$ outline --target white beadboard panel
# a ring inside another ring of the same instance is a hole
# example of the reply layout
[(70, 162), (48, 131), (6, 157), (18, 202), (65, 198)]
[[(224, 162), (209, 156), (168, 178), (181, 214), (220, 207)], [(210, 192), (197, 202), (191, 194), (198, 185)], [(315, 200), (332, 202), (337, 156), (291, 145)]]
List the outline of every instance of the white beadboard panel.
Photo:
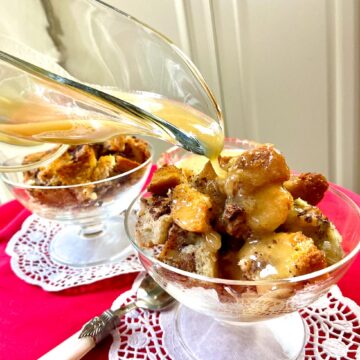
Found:
[(199, 69), (206, 80), (210, 88), (221, 105), (221, 88), (217, 62), (216, 44), (214, 40), (214, 25), (212, 19), (211, 0), (150, 0), (134, 0), (130, 1), (126, 0), (106, 0), (106, 2), (131, 15), (162, 33), (166, 36), (183, 51), (187, 54)]
[(332, 177), (335, 182), (360, 193), (360, 170), (359, 166), (360, 152), (360, 106), (359, 102), (360, 54), (359, 38), (360, 30), (360, 4), (358, 0), (343, 1), (339, 0), (332, 0), (327, 2), (328, 57), (329, 61), (328, 72), (329, 84), (329, 109), (330, 133), (329, 140)]
[(171, 40), (184, 51), (187, 55), (191, 57), (191, 53), (188, 34), (187, 36), (187, 21), (183, 1), (181, 0), (130, 0), (105, 0), (105, 2), (129, 14), (167, 36)]
[(193, 61), (198, 67), (216, 98), (222, 108), (222, 100), (223, 96), (221, 88), (221, 81), (219, 71), (219, 57), (218, 46), (215, 34), (215, 26), (211, 0), (204, 0), (190, 1), (182, 0), (185, 7), (187, 20), (189, 41), (191, 49), (191, 57)]
[[(15, 0), (10, 1), (0, 0), (1, 11), (0, 14), (0, 50), (11, 52), (16, 48), (16, 44), (9, 44), (9, 42), (14, 42), (15, 37), (19, 43), (26, 44), (30, 47), (37, 49), (37, 51), (56, 57), (57, 51), (50, 38), (43, 30), (47, 26), (47, 22), (42, 5), (40, 0), (34, 0), (26, 2)], [(33, 19), (36, 18), (36, 27), (29, 19)], [(28, 19), (29, 21), (24, 21), (24, 19)], [(25, 56), (27, 54), (21, 54)]]
[[(224, 115), (227, 128), (227, 136), (235, 137), (256, 139), (256, 124), (252, 119), (253, 116), (252, 111), (256, 107), (251, 105), (253, 97), (252, 94), (251, 65), (248, 61), (247, 51), (249, 36), (248, 37), (247, 14), (248, 5), (246, 1), (238, 2), (234, 0), (225, 1), (213, 0), (212, 5), (213, 16), (215, 27), (215, 41), (217, 45), (218, 59), (218, 65), (221, 82), (221, 89)], [(239, 9), (241, 9), (241, 19), (239, 16)]]
[(219, 19), (218, 35), (225, 44), (221, 60), (228, 64), (222, 67), (221, 77), (233, 85), (227, 85), (230, 102), (224, 99), (230, 135), (251, 138), (261, 142), (273, 143), (284, 152), (291, 167), (300, 170), (317, 170), (329, 175), (328, 144), (326, 31), (325, 1), (297, 0), (290, 1), (282, 0), (266, 1), (262, 0), (240, 1), (233, 1), (233, 9), (217, 0), (217, 11), (216, 15)]

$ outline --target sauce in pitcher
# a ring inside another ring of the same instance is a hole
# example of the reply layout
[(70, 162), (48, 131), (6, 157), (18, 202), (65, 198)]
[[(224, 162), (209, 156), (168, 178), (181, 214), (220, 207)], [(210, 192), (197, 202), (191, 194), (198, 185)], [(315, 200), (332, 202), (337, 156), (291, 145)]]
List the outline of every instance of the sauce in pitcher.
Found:
[[(142, 121), (135, 116), (118, 109), (113, 117), (100, 111), (96, 112), (88, 111), (82, 107), (76, 108), (76, 114), (70, 106), (68, 113), (66, 107), (53, 107), (45, 103), (18, 104), (9, 102), (6, 98), (6, 106), (12, 110), (7, 119), (7, 123), (0, 123), (0, 140), (8, 143), (15, 144), (48, 143), (77, 144), (100, 142), (119, 134), (139, 134), (151, 136), (173, 143), (177, 143), (172, 134), (151, 121)], [(173, 125), (183, 133), (196, 139), (201, 145), (204, 150), (204, 155), (210, 159), (217, 172), (220, 176), (222, 172), (217, 159), (223, 147), (224, 135), (221, 126), (203, 113), (187, 105), (161, 96), (157, 94), (140, 92), (134, 93), (122, 93), (116, 92), (114, 95), (164, 120)]]

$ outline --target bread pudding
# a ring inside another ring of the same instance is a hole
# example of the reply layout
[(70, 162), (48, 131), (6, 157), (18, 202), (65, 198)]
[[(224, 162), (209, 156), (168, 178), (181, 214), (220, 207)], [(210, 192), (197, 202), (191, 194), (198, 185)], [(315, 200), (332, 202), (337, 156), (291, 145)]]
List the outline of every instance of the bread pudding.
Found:
[(158, 257), (160, 261), (183, 270), (210, 277), (240, 280), (282, 279), (307, 274), (324, 268), (340, 260), (344, 255), (341, 245), (342, 238), (335, 227), (316, 206), (322, 199), (328, 187), (328, 182), (322, 174), (310, 173), (292, 175), (282, 154), (271, 145), (263, 144), (234, 156), (224, 156), (219, 158), (219, 163), (224, 172), (221, 176), (217, 175), (209, 161), (199, 169), (198, 165), (191, 171), (191, 164), (166, 165), (156, 170), (148, 187), (149, 193), (141, 199), (141, 206), (137, 220), (135, 237), (139, 246), (145, 248), (158, 246), (160, 250)]
[[(70, 146), (65, 153), (47, 165), (24, 173), (24, 183), (33, 186), (39, 186), (28, 191), (31, 198), (41, 204), (53, 207), (99, 205), (104, 198), (110, 195), (120, 187), (130, 186), (139, 180), (145, 170), (130, 172), (149, 159), (150, 155), (148, 144), (144, 141), (138, 138), (130, 136), (116, 136), (110, 140), (100, 143)], [(24, 163), (32, 163), (41, 160), (47, 152), (40, 152), (29, 155), (24, 159)], [(107, 182), (102, 180), (114, 177), (128, 172), (131, 174), (123, 178), (119, 177), (118, 181)], [(60, 187), (55, 190), (51, 189), (41, 188), (42, 186), (51, 187)], [(81, 186), (73, 186), (73, 185), (85, 184)]]

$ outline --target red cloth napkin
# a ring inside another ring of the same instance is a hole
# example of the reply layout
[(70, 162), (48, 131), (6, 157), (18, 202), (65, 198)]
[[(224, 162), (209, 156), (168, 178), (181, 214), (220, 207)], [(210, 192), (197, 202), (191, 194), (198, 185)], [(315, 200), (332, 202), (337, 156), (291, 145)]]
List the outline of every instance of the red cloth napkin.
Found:
[[(16, 231), (20, 228), (23, 221), (30, 213), (26, 210), (16, 201), (12, 201), (0, 207), (0, 302), (1, 306), (0, 319), (0, 359), (24, 360), (36, 359), (79, 330), (86, 321), (110, 307), (115, 298), (130, 288), (136, 274), (123, 275), (88, 285), (70, 289), (56, 293), (47, 292), (36, 286), (30, 285), (16, 277), (10, 267), (9, 258), (5, 253), (6, 243)], [(358, 279), (360, 272), (360, 256), (353, 264), (351, 268), (338, 284), (344, 295), (360, 303), (360, 283)], [(111, 343), (110, 337), (88, 354), (84, 359), (89, 360), (108, 358), (108, 350)], [(360, 206), (360, 196), (342, 188), (341, 189)]]
[(6, 241), (12, 237), (12, 235), (16, 233), (19, 229), (24, 220), (32, 213), (26, 209), (17, 201), (13, 200), (5, 204), (0, 207), (0, 241)]
[[(342, 291), (343, 295), (353, 300), (360, 305), (360, 284), (359, 280), (360, 270), (360, 256), (357, 256), (349, 269), (343, 277), (337, 284)], [(343, 192), (349, 197), (360, 207), (360, 195), (357, 194), (339, 186), (333, 185)], [(360, 235), (358, 233), (358, 238)]]
[[(110, 279), (106, 279), (95, 283), (55, 293), (47, 292), (38, 287), (26, 283), (17, 277), (11, 270), (9, 258), (5, 253), (7, 241), (20, 229), (23, 222), (31, 213), (15, 200), (0, 206), (0, 302), (1, 306), (0, 317), (0, 359), (23, 360), (37, 359), (63, 341), (81, 328), (83, 324), (95, 316), (100, 314), (111, 306), (113, 301), (122, 293), (130, 288), (137, 274), (122, 275)], [(108, 338), (83, 358), (87, 360), (108, 359), (108, 351), (112, 338)], [(153, 166), (148, 177), (148, 182), (155, 170)]]

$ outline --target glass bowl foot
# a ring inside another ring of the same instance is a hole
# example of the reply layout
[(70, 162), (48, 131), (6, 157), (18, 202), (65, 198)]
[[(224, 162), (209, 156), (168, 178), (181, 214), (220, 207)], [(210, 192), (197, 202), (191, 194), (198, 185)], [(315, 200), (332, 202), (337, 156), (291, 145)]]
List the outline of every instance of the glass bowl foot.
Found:
[(297, 359), (302, 351), (305, 343), (305, 332), (303, 320), (298, 313), (294, 313), (271, 320), (261, 322), (247, 323), (241, 323), (236, 325), (224, 323), (189, 309), (184, 306), (180, 306), (177, 311), (175, 328), (176, 336), (181, 344), (184, 351), (190, 359), (211, 359), (234, 360), (232, 359), (271, 360)]
[(52, 260), (62, 264), (79, 267), (97, 265), (108, 263), (113, 261), (120, 257), (124, 256), (129, 252), (130, 247), (123, 223), (123, 218), (108, 219), (103, 222), (90, 227), (82, 227), (74, 225), (67, 226), (58, 233), (54, 237), (50, 244), (49, 253)]

